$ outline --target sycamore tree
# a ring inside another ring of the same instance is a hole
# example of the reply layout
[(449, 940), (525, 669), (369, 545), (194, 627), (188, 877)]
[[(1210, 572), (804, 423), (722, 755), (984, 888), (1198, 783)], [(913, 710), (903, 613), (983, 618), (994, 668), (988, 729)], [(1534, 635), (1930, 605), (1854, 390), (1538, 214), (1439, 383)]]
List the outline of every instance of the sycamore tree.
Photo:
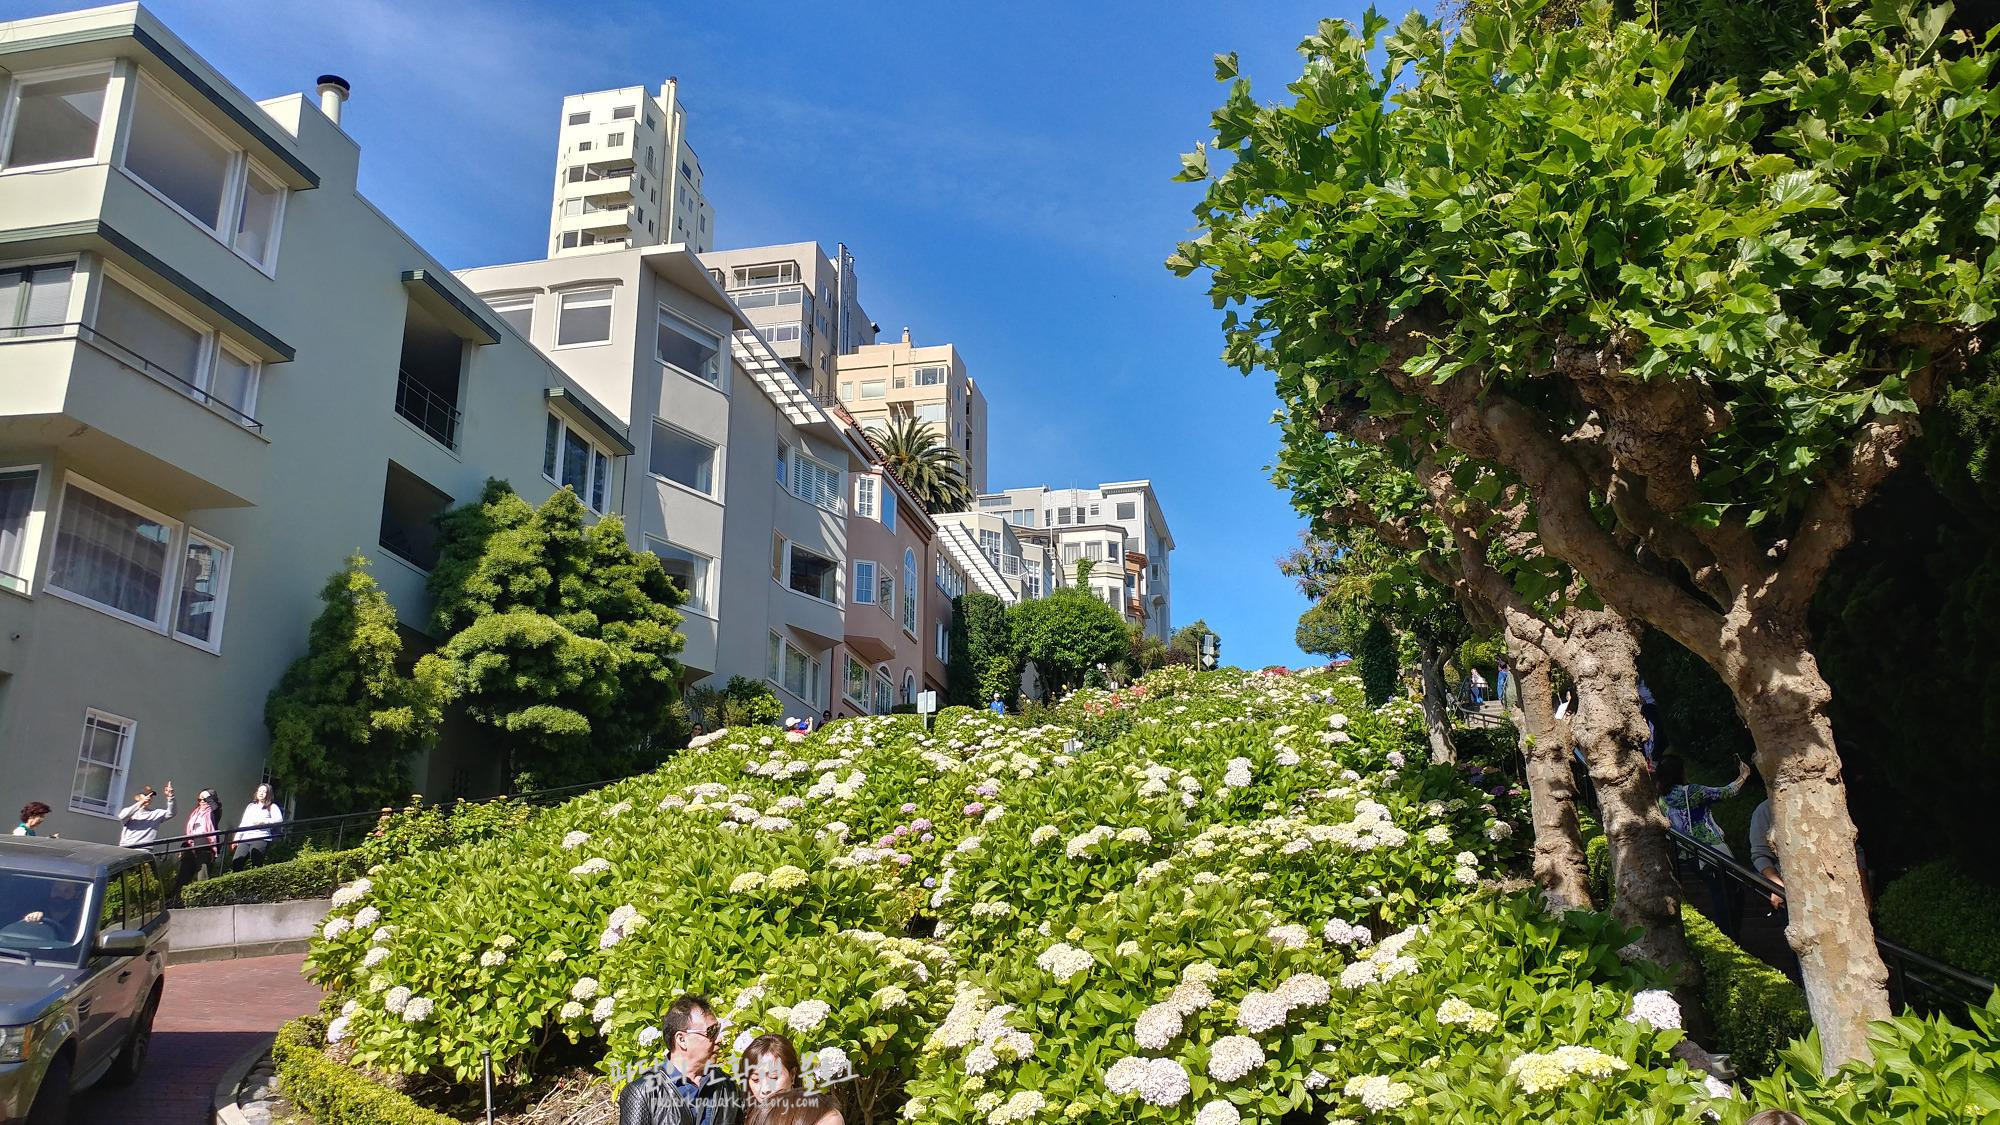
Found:
[(325, 607), (308, 629), (307, 651), (292, 663), (267, 699), (265, 718), (271, 736), (270, 769), (281, 786), (311, 811), (342, 812), (391, 805), (409, 796), (411, 760), (435, 739), (441, 716), (440, 687), (430, 675), (413, 676), (405, 666), (396, 610), (368, 571), (368, 560), (358, 553), (328, 579), (319, 596)]
[(618, 770), (628, 754), (666, 730), (678, 691), (678, 592), (654, 555), (630, 548), (620, 519), (609, 515), (586, 527), (583, 504), (566, 488), (535, 509), (502, 481), (489, 481), (479, 501), (448, 513), (440, 522), (443, 538), (440, 561), (430, 577), (434, 631), (447, 639), (418, 665), (420, 673), (436, 676), (471, 717), (493, 732), (509, 779), (524, 771), (557, 783), (594, 779)]
[[(1240, 79), (1214, 117), (1213, 150), (1228, 154), (1196, 212), (1202, 231), (1169, 261), (1182, 274), (1207, 269), (1228, 337), (1226, 356), (1244, 370), (1268, 367), (1294, 418), (1358, 412), (1485, 466), (1488, 488), (1517, 488), (1541, 547), (1623, 617), (1657, 627), (1716, 668), (1755, 740), (1791, 907), (1789, 928), (1827, 1064), (1867, 1055), (1866, 1026), (1889, 1011), (1828, 714), (1829, 691), (1814, 659), (1806, 609), (1863, 504), (1905, 457), (1923, 414), (1988, 342), (2000, 281), (2000, 133), (1989, 46), (1945, 33), (1950, 11), (1889, 1), (1829, 6), (1819, 48), (1756, 82), (1675, 89), (1685, 45), (1639, 21), (1617, 21), (1599, 7), (1560, 31), (1536, 26), (1532, 3), (1475, 12), (1454, 35), (1413, 13), (1393, 35), (1372, 11), (1359, 28), (1329, 20), (1302, 47), (1307, 67), (1288, 104), (1258, 105)], [(1207, 145), (1186, 159), (1185, 180), (1209, 178)]]

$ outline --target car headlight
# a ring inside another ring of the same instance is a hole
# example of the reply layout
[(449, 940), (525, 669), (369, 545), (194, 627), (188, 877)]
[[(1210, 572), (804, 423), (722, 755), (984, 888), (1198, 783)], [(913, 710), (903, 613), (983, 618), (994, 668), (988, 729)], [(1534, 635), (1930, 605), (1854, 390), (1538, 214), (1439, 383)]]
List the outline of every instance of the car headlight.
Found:
[(0, 1027), (0, 1064), (21, 1062), (28, 1056), (35, 1029), (33, 1025)]

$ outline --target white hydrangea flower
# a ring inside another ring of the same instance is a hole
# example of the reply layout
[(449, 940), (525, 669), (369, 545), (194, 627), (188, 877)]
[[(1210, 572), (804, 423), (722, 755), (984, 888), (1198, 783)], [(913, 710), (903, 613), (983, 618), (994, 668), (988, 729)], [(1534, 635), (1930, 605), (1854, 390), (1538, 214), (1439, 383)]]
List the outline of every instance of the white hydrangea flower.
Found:
[(1647, 1024), (1655, 1030), (1679, 1030), (1682, 1026), (1682, 1015), (1680, 1007), (1671, 992), (1655, 989), (1642, 991), (1633, 996), (1630, 1010), (1625, 1017), (1630, 1022)]
[(820, 1085), (828, 1085), (838, 1082), (853, 1073), (852, 1062), (844, 1050), (836, 1045), (819, 1049), (811, 1054), (812, 1061), (810, 1072)]
[(1140, 1046), (1153, 1051), (1163, 1050), (1181, 1033), (1184, 1019), (1184, 1009), (1170, 1001), (1166, 1003), (1152, 1005), (1143, 1011), (1136, 1022), (1134, 1036)]
[(1507, 839), (1513, 835), (1513, 826), (1505, 820), (1497, 820), (1487, 826), (1486, 834), (1489, 839), (1496, 842)]
[(1349, 1079), (1344, 1088), (1346, 1096), (1360, 1100), (1372, 1113), (1397, 1108), (1406, 1103), (1413, 1094), (1411, 1086), (1405, 1083), (1395, 1082), (1384, 1076), (1357, 1076)]
[(1118, 842), (1144, 844), (1151, 844), (1151, 837), (1149, 831), (1141, 826), (1133, 826), (1121, 830), (1115, 835)]
[(1037, 965), (1054, 976), (1059, 981), (1065, 981), (1092, 968), (1094, 961), (1090, 953), (1060, 941), (1037, 956)]
[(345, 1037), (350, 1023), (350, 1016), (342, 1015), (329, 1022), (325, 1035), (327, 1043), (332, 1044), (340, 1043)]
[(1194, 1125), (1240, 1125), (1241, 1115), (1234, 1105), (1226, 1100), (1216, 1099), (1205, 1103), (1197, 1112), (1194, 1119)]
[(1150, 1105), (1163, 1107), (1178, 1104), (1191, 1094), (1191, 1081), (1186, 1069), (1178, 1060), (1170, 1058), (1157, 1058), (1149, 1060), (1139, 1085), (1141, 1100)]
[(559, 1019), (566, 1022), (580, 1020), (586, 1013), (586, 1009), (579, 1003), (575, 1001), (570, 1001), (565, 1003), (559, 1011)]
[(381, 946), (372, 946), (363, 957), (363, 968), (373, 969), (385, 962), (391, 955), (390, 950)]
[(585, 976), (576, 981), (569, 993), (572, 999), (582, 1001), (593, 999), (599, 992), (599, 982), (593, 977)]
[(1220, 969), (1212, 963), (1204, 961), (1197, 961), (1189, 964), (1182, 969), (1181, 978), (1184, 982), (1191, 982), (1212, 986), (1220, 976)]
[(663, 1031), (658, 1026), (648, 1026), (643, 1028), (638, 1032), (637, 1041), (641, 1048), (649, 1048), (663, 1038)]
[(377, 928), (371, 937), (371, 941), (377, 944), (385, 943), (393, 938), (396, 928), (392, 925), (384, 925)]
[(1424, 837), (1427, 843), (1436, 846), (1448, 845), (1452, 839), (1449, 829), (1443, 825), (1435, 825), (1425, 830)]
[(335, 917), (328, 920), (322, 928), (323, 939), (331, 940), (338, 937), (349, 930), (352, 926), (351, 920), (343, 917)]
[(1299, 973), (1288, 978), (1276, 989), (1275, 994), (1292, 1008), (1315, 1008), (1326, 1004), (1331, 997), (1331, 985), (1323, 976), (1310, 973)]
[(976, 1076), (985, 1074), (996, 1068), (1000, 1061), (996, 1052), (990, 1047), (982, 1043), (974, 1046), (967, 1054), (964, 1060), (964, 1070), (969, 1075)]
[(1440, 1025), (1461, 1025), (1481, 1034), (1491, 1032), (1498, 1024), (1498, 1017), (1496, 1013), (1474, 1007), (1462, 999), (1452, 997), (1442, 1002), (1437, 1010), (1436, 1019)]
[(1266, 1063), (1266, 1056), (1261, 1046), (1255, 1039), (1241, 1035), (1230, 1035), (1217, 1040), (1212, 1046), (1207, 1070), (1211, 1077), (1222, 1082), (1235, 1082)]
[(1034, 846), (1039, 846), (1054, 838), (1059, 834), (1057, 829), (1051, 825), (1043, 825), (1033, 830), (1030, 836), (1030, 843)]
[(573, 830), (564, 835), (560, 846), (566, 850), (573, 850), (591, 839), (591, 834), (578, 830)]
[(601, 857), (593, 857), (570, 869), (569, 875), (580, 877), (589, 877), (609, 871), (612, 866), (608, 860)]
[(400, 1015), (404, 1010), (413, 995), (409, 988), (400, 985), (391, 988), (384, 998), (384, 1006), (387, 1011)]
[(1046, 1107), (1046, 1097), (1037, 1091), (1026, 1090), (1016, 1092), (1004, 1103), (992, 1109), (987, 1119), (990, 1125), (1004, 1125), (1029, 1120)]
[(381, 911), (372, 905), (363, 907), (354, 917), (353, 923), (356, 929), (361, 929), (373, 926), (381, 919)]
[(1309, 940), (1309, 933), (1303, 925), (1287, 924), (1271, 928), (1267, 935), (1272, 944), (1280, 948), (1300, 948), (1306, 945)]
[(1273, 993), (1253, 990), (1245, 996), (1238, 1006), (1238, 1024), (1253, 1034), (1260, 1034), (1284, 1025), (1289, 1014), (1289, 1006), (1284, 999)]
[(616, 1007), (615, 998), (611, 996), (603, 996), (598, 999), (592, 1009), (591, 1017), (594, 1022), (602, 1023), (608, 1021), (614, 1013)]
[(802, 1033), (807, 1033), (818, 1029), (825, 1021), (832, 1008), (827, 1002), (815, 999), (805, 1001), (793, 1006), (786, 1022), (792, 1030)]
[(902, 1007), (908, 1004), (909, 998), (907, 991), (894, 985), (884, 987), (876, 992), (873, 997), (873, 1003), (879, 1008), (886, 1011)]
[(331, 897), (332, 910), (342, 909), (358, 901), (372, 889), (372, 883), (368, 878), (362, 877), (337, 889)]

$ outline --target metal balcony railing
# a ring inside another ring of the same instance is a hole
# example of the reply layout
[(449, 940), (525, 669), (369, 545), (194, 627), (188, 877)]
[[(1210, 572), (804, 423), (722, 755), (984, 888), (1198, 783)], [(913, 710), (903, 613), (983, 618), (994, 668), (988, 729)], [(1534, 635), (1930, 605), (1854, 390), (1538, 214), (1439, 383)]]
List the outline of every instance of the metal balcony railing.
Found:
[(399, 369), (395, 405), (397, 413), (448, 448), (456, 450), (456, 439), (462, 415), (453, 402), (441, 396), (406, 371)]
[(134, 349), (79, 321), (47, 324), (27, 325), (0, 330), (0, 342), (30, 339), (75, 338), (124, 366), (177, 391), (222, 417), (253, 432), (261, 432), (263, 424), (243, 411), (146, 357)]

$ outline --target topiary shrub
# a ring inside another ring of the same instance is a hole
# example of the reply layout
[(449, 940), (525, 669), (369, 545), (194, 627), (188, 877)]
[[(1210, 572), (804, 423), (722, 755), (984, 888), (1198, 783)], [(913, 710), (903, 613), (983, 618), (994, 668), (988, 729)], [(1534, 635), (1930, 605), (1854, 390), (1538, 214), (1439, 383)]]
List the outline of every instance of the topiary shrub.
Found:
[(1969, 973), (2000, 981), (2000, 888), (1970, 877), (1947, 860), (1938, 860), (1914, 869), (1888, 885), (1878, 905), (1878, 925), (1883, 936)]
[(424, 1108), (407, 1097), (328, 1057), (322, 1048), (322, 1032), (317, 1020), (307, 1017), (283, 1025), (271, 1049), (278, 1079), (284, 1095), (316, 1125), (455, 1125), (452, 1119)]
[(361, 875), (369, 862), (360, 848), (334, 852), (306, 852), (292, 859), (185, 885), (181, 889), (182, 904), (188, 908), (279, 902), (329, 897), (340, 884)]
[(1683, 907), (1683, 920), (1687, 942), (1704, 974), (1704, 1004), (1715, 1025), (1715, 1049), (1727, 1055), (1740, 1075), (1750, 1078), (1763, 1077), (1778, 1069), (1786, 1044), (1814, 1030), (1802, 990), (1786, 976), (1745, 952), (1695, 909)]

